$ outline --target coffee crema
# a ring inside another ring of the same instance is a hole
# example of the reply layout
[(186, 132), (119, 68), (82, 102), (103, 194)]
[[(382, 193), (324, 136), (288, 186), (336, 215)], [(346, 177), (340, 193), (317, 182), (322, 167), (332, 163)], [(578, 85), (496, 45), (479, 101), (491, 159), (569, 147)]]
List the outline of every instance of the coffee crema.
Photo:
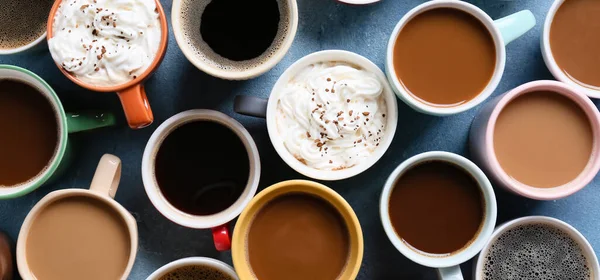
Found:
[(482, 276), (482, 280), (524, 280), (528, 279), (561, 280), (567, 279), (578, 280), (585, 280), (592, 279), (591, 267), (580, 245), (566, 233), (552, 226), (543, 224), (530, 224), (516, 227), (501, 234), (492, 244), (489, 250), (485, 253)]
[(250, 171), (250, 159), (244, 144), (236, 133), (218, 122), (208, 121), (194, 121), (183, 124), (170, 133), (161, 143), (155, 158), (155, 171), (156, 180), (161, 192), (170, 204), (181, 211), (194, 215), (211, 215), (222, 211), (234, 204), (241, 195), (248, 182)]
[(477, 235), (483, 225), (485, 209), (485, 203), (478, 182), (463, 168), (447, 162), (435, 160), (417, 164), (404, 172), (395, 182), (389, 200), (389, 214), (392, 226), (399, 237), (414, 250), (425, 255), (448, 255), (459, 251), (469, 245)]
[(57, 113), (50, 101), (45, 95), (30, 85), (16, 80), (0, 80), (0, 148), (0, 187), (8, 187), (20, 185), (33, 179), (45, 171), (55, 155), (57, 150), (59, 139), (59, 127)]
[(585, 112), (575, 102), (559, 93), (546, 91), (535, 91), (519, 96), (509, 102), (499, 115), (495, 126), (493, 138), (495, 154), (503, 170), (514, 179), (529, 186), (543, 188), (550, 188), (564, 185), (575, 179), (585, 168), (589, 162), (594, 145), (594, 138), (590, 121)]
[(103, 202), (84, 196), (62, 198), (52, 202), (40, 211), (32, 222), (27, 238), (26, 253), (27, 263), (36, 279), (53, 280), (92, 280), (121, 279), (126, 269), (131, 252), (131, 243), (128, 227), (118, 212)]
[(200, 279), (205, 280), (235, 280), (230, 275), (215, 268), (209, 266), (201, 265), (190, 265), (177, 268), (167, 273), (159, 278), (159, 280), (196, 280)]
[(405, 88), (413, 97), (430, 106), (447, 107), (459, 106), (470, 101), (480, 94), (486, 87), (494, 74), (496, 63), (496, 51), (494, 39), (489, 31), (481, 21), (468, 13), (454, 8), (436, 8), (420, 13), (409, 20), (400, 32), (395, 42), (393, 53), (393, 64), (397, 77)]
[(562, 3), (555, 15), (550, 28), (550, 45), (552, 53), (556, 62), (563, 72), (571, 79), (584, 86), (600, 88), (600, 57), (598, 54), (600, 47), (600, 36), (598, 36), (598, 30), (600, 30), (600, 1), (594, 0), (567, 0)]
[(0, 0), (0, 22), (3, 22), (0, 26), (0, 50), (6, 50), (18, 48), (29, 44), (42, 36), (46, 31), (46, 26), (49, 13), (55, 0)]
[(282, 279), (291, 280), (331, 280), (338, 279), (348, 261), (350, 250), (350, 245), (348, 228), (339, 212), (330, 203), (308, 194), (294, 193), (284, 195), (269, 202), (256, 214), (247, 234), (247, 249), (251, 268), (256, 278), (263, 280), (278, 280)]

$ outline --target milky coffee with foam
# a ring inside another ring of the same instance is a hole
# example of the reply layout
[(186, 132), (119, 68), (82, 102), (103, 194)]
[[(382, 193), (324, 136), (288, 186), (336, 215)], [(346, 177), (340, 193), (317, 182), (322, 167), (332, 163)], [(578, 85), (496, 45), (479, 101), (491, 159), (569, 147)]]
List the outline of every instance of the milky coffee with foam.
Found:
[(490, 247), (485, 256), (483, 268), (482, 279), (487, 280), (520, 280), (524, 279), (557, 280), (569, 279), (578, 280), (592, 279), (593, 274), (590, 269), (590, 265), (579, 244), (566, 233), (552, 226), (543, 224), (527, 224), (510, 229), (499, 236)]
[(46, 31), (46, 24), (49, 13), (54, 2), (53, 0), (23, 0), (19, 1), (11, 0), (0, 0), (0, 34), (0, 50), (9, 50), (18, 48), (29, 44), (42, 36)]

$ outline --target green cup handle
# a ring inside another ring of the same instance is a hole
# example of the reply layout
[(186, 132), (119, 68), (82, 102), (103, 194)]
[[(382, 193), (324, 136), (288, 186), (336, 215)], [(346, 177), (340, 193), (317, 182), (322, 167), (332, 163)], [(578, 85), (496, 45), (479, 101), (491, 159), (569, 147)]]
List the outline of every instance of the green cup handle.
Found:
[(72, 133), (94, 129), (103, 127), (112, 126), (116, 123), (115, 117), (112, 113), (98, 112), (87, 112), (85, 113), (66, 113), (67, 117), (67, 122), (68, 132)]
[(527, 10), (522, 11), (518, 12), (497, 20), (496, 19), (494, 23), (498, 29), (499, 29), (505, 44), (506, 45), (518, 38), (535, 26), (536, 20), (534, 16), (531, 11)]

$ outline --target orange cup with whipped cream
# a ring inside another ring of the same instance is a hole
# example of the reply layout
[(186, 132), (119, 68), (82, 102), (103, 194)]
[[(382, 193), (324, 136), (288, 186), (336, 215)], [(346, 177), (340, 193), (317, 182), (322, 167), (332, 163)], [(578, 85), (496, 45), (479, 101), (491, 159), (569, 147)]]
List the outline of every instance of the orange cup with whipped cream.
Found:
[(49, 50), (60, 71), (73, 82), (86, 89), (97, 92), (116, 92), (122, 104), (129, 126), (134, 129), (139, 129), (150, 125), (154, 119), (143, 83), (158, 67), (165, 56), (168, 42), (168, 30), (165, 12), (158, 0), (105, 1), (89, 0), (79, 0), (75, 1), (59, 0), (53, 6), (48, 20), (47, 29)]

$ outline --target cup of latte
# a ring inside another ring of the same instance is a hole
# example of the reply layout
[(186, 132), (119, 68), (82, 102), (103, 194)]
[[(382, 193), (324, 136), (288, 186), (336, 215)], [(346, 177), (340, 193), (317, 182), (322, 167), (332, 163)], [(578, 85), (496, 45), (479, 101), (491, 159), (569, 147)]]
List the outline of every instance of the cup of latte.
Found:
[(168, 39), (168, 31), (166, 17), (159, 0), (109, 1), (83, 0), (65, 0), (55, 2), (48, 19), (48, 46), (53, 59), (63, 74), (73, 82), (86, 89), (98, 92), (116, 92), (121, 100), (129, 126), (134, 129), (146, 127), (153, 122), (153, 116), (143, 83), (159, 66), (165, 56)]
[(473, 280), (509, 279), (598, 279), (600, 271), (598, 260), (591, 245), (582, 234), (573, 227), (566, 223), (557, 219), (543, 216), (529, 216), (510, 221), (498, 227), (493, 234), (489, 242), (485, 245), (476, 262)]

